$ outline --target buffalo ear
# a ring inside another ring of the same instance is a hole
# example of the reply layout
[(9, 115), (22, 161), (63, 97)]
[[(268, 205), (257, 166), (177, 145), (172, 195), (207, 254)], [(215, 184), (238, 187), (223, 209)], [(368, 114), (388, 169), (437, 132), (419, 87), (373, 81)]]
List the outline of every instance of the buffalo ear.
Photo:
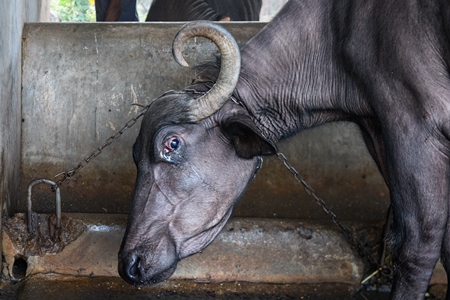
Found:
[(222, 129), (226, 136), (230, 139), (234, 146), (238, 155), (243, 158), (251, 158), (255, 156), (268, 155), (276, 154), (277, 150), (276, 147), (262, 137), (259, 130), (249, 116), (240, 114), (226, 118), (221, 124)]

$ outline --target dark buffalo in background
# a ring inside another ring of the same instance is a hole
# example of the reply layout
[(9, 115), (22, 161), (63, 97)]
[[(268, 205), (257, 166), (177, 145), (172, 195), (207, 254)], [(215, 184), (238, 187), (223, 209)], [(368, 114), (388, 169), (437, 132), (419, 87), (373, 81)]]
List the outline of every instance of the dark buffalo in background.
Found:
[[(262, 0), (153, 0), (147, 16), (146, 21), (187, 21), (200, 20), (223, 21), (258, 21), (262, 5)], [(117, 21), (139, 21), (136, 11), (136, 0), (96, 0), (95, 3), (97, 21), (106, 21), (110, 22)]]
[(230, 21), (258, 21), (262, 4), (262, 0), (189, 0), (185, 1), (173, 0), (153, 0), (147, 16), (146, 21), (185, 21), (202, 20), (219, 21), (223, 20)]
[(132, 151), (137, 168), (137, 177), (127, 229), (119, 253), (119, 273), (126, 281), (134, 285), (157, 283), (169, 277), (174, 271), (179, 260), (204, 249), (223, 228), (239, 196), (253, 177), (260, 164), (260, 156), (276, 153), (276, 143), (303, 130), (329, 122), (345, 120), (359, 124), (368, 148), (390, 189), (393, 218), (390, 235), (394, 266), (392, 299), (423, 299), (436, 262), (440, 257), (448, 274), (450, 267), (450, 224), (449, 220), (450, 172), (450, 2), (445, 0), (423, 1), (397, 0), (291, 0), (265, 28), (239, 50), (231, 36), (218, 25), (206, 21), (187, 24), (174, 40), (175, 59), (185, 65), (180, 49), (184, 41), (193, 36), (206, 36), (216, 43), (221, 53), (221, 63), (211, 63), (198, 72), (196, 80), (183, 91), (169, 92), (152, 102), (142, 122), (140, 132)]
[(127, 21), (138, 22), (139, 18), (136, 9), (136, 0), (95, 0), (96, 18), (97, 22), (117, 22), (115, 21), (123, 22)]

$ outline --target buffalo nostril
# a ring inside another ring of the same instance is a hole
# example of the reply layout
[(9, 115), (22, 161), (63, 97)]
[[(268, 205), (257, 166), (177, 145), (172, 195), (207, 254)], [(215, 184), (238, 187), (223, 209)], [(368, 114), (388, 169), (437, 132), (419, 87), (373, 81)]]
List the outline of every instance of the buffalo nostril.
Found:
[(134, 263), (131, 263), (128, 271), (129, 275), (130, 278), (137, 279), (137, 278), (139, 275), (139, 269), (141, 265), (141, 260), (138, 256), (134, 261)]
[(141, 262), (141, 258), (134, 254), (133, 254), (126, 258), (120, 260), (119, 265), (119, 273), (122, 278), (127, 282), (133, 285), (138, 283), (139, 282)]

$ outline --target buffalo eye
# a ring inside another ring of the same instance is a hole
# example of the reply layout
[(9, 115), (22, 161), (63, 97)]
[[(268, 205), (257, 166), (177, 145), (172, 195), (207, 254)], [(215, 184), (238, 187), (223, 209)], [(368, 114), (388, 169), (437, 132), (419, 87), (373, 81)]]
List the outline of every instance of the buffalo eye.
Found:
[(179, 149), (180, 145), (180, 140), (176, 137), (171, 137), (167, 139), (164, 144), (163, 154), (165, 155), (169, 155)]
[(173, 136), (173, 137), (168, 138), (164, 143), (163, 149), (161, 153), (161, 156), (165, 161), (170, 162), (175, 162), (179, 160), (180, 158), (180, 154), (178, 150), (180, 149), (181, 142), (179, 138)]
[(172, 138), (170, 141), (170, 147), (172, 150), (176, 150), (178, 147), (180, 143), (180, 141), (176, 138)]

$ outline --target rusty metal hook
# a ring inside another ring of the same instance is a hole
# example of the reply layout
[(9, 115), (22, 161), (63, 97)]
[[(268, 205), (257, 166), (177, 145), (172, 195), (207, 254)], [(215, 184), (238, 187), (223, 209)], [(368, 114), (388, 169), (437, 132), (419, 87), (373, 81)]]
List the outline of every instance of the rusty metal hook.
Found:
[(28, 187), (27, 217), (28, 225), (28, 232), (32, 232), (35, 227), (33, 223), (32, 216), (32, 189), (34, 185), (42, 183), (45, 183), (51, 186), (55, 190), (56, 194), (56, 212), (57, 222), (56, 226), (58, 229), (61, 228), (61, 201), (60, 190), (56, 183), (50, 180), (46, 179), (39, 179), (31, 182)]

